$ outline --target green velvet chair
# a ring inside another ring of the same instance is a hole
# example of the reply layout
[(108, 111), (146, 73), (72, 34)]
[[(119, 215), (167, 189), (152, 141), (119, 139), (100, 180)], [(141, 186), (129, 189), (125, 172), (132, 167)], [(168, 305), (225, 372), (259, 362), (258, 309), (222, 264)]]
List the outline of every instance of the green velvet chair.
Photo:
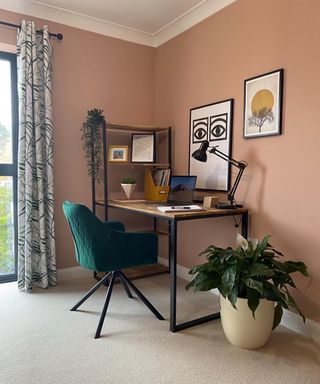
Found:
[(77, 262), (83, 267), (96, 272), (106, 272), (106, 274), (70, 311), (76, 311), (78, 307), (82, 304), (103, 284), (108, 285), (105, 301), (95, 336), (95, 338), (99, 338), (109, 303), (115, 280), (118, 277), (126, 292), (129, 298), (133, 298), (130, 287), (142, 301), (160, 321), (165, 319), (162, 316), (138, 289), (125, 275), (121, 270), (131, 267), (157, 263), (157, 252), (158, 242), (157, 235), (153, 233), (140, 233), (126, 232), (123, 224), (119, 222), (101, 222), (86, 206), (65, 201), (63, 204), (63, 211), (70, 227), (74, 243)]

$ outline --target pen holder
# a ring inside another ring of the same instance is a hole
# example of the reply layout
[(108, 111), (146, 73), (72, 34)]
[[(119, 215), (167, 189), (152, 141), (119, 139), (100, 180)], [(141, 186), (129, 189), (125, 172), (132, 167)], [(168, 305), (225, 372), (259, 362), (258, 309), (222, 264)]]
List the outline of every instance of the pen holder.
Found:
[(203, 200), (203, 207), (206, 208), (211, 208), (216, 206), (219, 202), (219, 197), (215, 196), (211, 195), (213, 196), (205, 196)]

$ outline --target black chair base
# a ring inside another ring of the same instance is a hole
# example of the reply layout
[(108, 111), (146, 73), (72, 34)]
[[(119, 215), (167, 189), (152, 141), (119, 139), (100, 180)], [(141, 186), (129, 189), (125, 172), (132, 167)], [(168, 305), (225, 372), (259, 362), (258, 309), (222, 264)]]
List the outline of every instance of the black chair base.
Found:
[(106, 314), (110, 300), (114, 284), (116, 277), (118, 277), (126, 293), (129, 298), (133, 298), (130, 288), (132, 289), (141, 300), (149, 309), (159, 320), (164, 320), (164, 318), (133, 283), (126, 277), (124, 273), (119, 270), (108, 273), (92, 288), (86, 294), (78, 303), (71, 308), (71, 311), (75, 311), (103, 284), (105, 285), (108, 281), (108, 288), (104, 304), (102, 311), (97, 329), (95, 335), (95, 339), (99, 338)]

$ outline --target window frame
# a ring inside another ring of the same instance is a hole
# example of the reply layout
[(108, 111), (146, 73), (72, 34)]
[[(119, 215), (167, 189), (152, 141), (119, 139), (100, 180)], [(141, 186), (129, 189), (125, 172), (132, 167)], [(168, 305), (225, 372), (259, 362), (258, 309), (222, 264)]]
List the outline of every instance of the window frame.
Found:
[(0, 275), (0, 283), (15, 281), (17, 280), (17, 248), (18, 250), (17, 243), (18, 236), (17, 229), (18, 224), (17, 215), (17, 168), (18, 146), (18, 103), (17, 80), (17, 61), (16, 54), (2, 51), (0, 51), (0, 60), (5, 60), (10, 62), (11, 72), (11, 86), (12, 130), (12, 163), (0, 163), (0, 176), (7, 176), (12, 177), (13, 193), (13, 203), (14, 237), (14, 254), (15, 268), (14, 273), (4, 275)]

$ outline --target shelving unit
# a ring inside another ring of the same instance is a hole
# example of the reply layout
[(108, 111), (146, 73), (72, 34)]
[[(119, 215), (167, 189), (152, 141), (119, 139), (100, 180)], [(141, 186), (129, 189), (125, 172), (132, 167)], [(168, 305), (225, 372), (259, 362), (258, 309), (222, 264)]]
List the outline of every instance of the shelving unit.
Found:
[[(107, 221), (109, 217), (109, 211), (108, 202), (110, 198), (111, 188), (111, 184), (120, 185), (121, 179), (121, 170), (127, 170), (129, 166), (141, 177), (145, 172), (146, 167), (161, 168), (171, 168), (172, 132), (171, 127), (141, 126), (107, 122), (102, 128), (103, 153), (102, 184), (102, 193), (98, 197), (96, 181), (92, 179), (92, 209), (95, 214), (97, 206), (103, 207), (104, 213), (104, 219)], [(137, 163), (133, 162), (117, 163), (108, 161), (108, 151), (109, 145), (128, 145), (130, 151), (131, 138), (133, 133), (155, 133), (155, 163)], [(159, 264), (152, 266), (147, 266), (130, 271), (126, 271), (129, 277), (134, 278), (148, 276), (158, 273), (168, 272), (168, 268)], [(153, 222), (153, 230), (157, 230), (157, 234), (167, 234), (167, 232), (162, 230), (158, 230), (156, 218)], [(99, 277), (96, 273), (94, 277)], [(117, 140), (120, 138), (119, 143)]]
[[(112, 167), (116, 167), (118, 174), (118, 169), (129, 167), (140, 168), (144, 170), (146, 167), (163, 168), (171, 168), (171, 152), (172, 146), (171, 127), (141, 126), (107, 122), (102, 128), (103, 152), (103, 175), (102, 179), (103, 191), (101, 198), (97, 197), (97, 189), (95, 184), (95, 180), (92, 180), (92, 208), (95, 213), (97, 205), (104, 207), (104, 219), (108, 221), (108, 205), (107, 203), (110, 197), (110, 180), (108, 180), (109, 174), (108, 168)], [(117, 133), (121, 133), (123, 141), (126, 134), (127, 138), (126, 144), (131, 143), (131, 137), (133, 133), (155, 133), (156, 148), (155, 153), (155, 163), (137, 163), (129, 161), (125, 163), (116, 163), (108, 161), (108, 147), (117, 136)], [(157, 144), (160, 140), (163, 145), (161, 148)], [(166, 153), (160, 153), (163, 148)], [(113, 133), (114, 138), (109, 137)], [(164, 157), (166, 161), (161, 161)]]

